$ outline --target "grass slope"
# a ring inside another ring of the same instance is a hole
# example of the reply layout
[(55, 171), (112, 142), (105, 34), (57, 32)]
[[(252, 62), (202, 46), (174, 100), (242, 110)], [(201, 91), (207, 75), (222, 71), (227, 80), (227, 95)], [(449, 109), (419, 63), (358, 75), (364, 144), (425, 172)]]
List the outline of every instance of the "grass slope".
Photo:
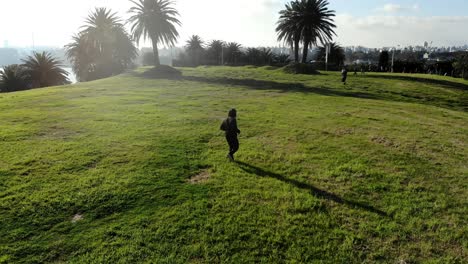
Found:
[[(439, 77), (381, 74), (351, 75), (347, 87), (342, 86), (338, 73), (324, 73), (316, 76), (288, 75), (272, 68), (253, 68), (209, 67), (183, 70), (184, 77), (176, 80), (152, 79), (141, 76), (143, 70), (112, 78), (83, 84), (0, 95), (0, 263), (137, 263), (300, 262), (317, 263), (466, 263), (468, 256), (467, 239), (468, 82)], [(218, 126), (231, 106), (238, 108), (241, 146), (237, 163), (227, 163), (226, 144)], [(200, 184), (190, 184), (188, 179), (201, 173), (208, 180)]]

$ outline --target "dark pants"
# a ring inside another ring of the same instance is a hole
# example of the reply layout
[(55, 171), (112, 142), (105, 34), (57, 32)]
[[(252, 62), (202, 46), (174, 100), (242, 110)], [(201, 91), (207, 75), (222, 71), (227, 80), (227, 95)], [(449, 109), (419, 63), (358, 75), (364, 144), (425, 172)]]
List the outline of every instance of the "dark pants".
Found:
[(229, 145), (229, 154), (232, 156), (238, 151), (239, 147), (239, 142), (237, 136), (238, 135), (226, 135), (226, 139)]

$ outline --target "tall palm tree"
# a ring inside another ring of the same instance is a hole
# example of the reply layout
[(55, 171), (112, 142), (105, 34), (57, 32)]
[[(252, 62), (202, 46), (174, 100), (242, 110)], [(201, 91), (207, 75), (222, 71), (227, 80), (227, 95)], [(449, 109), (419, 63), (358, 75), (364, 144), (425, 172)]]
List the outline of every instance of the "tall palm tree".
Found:
[(291, 46), (291, 48), (294, 52), (294, 56), (295, 62), (299, 62), (299, 46), (301, 38), (301, 31), (298, 27), (297, 20), (297, 13), (299, 1), (294, 1), (285, 5), (285, 9), (280, 11), (280, 17), (277, 23), (276, 31), (278, 35), (278, 41), (283, 42)]
[(96, 8), (94, 12), (91, 13), (85, 21), (85, 25), (81, 27), (84, 28), (82, 32), (87, 38), (89, 42), (99, 55), (99, 59), (101, 60), (101, 63), (112, 62), (113, 44), (116, 35), (119, 31), (123, 31), (123, 26), (119, 17), (109, 9), (105, 8)]
[(131, 38), (125, 29), (119, 17), (109, 9), (103, 8), (96, 8), (87, 18), (81, 32), (73, 37), (73, 42), (65, 46), (67, 51), (67, 56), (73, 65), (73, 69), (79, 81), (87, 81), (107, 77), (121, 73), (132, 64), (137, 55), (137, 50)]
[(24, 67), (20, 65), (15, 64), (13, 65), (5, 66), (3, 70), (0, 71), (0, 92), (11, 92), (16, 91), (23, 90), (28, 88), (27, 77)]
[(34, 52), (32, 56), (28, 56), (27, 59), (23, 60), (25, 71), (31, 84), (31, 88), (39, 88), (51, 86), (67, 84), (71, 82), (68, 79), (68, 73), (62, 68), (61, 62), (55, 59), (50, 53), (44, 52), (40, 53)]
[(333, 18), (335, 15), (335, 11), (327, 9), (329, 4), (327, 0), (296, 0), (286, 5), (286, 9), (280, 12), (280, 17), (277, 28), (278, 38), (280, 41), (284, 41), (294, 46), (296, 62), (298, 59), (298, 55), (299, 43), (302, 42), (303, 46), (303, 52), (302, 61), (304, 64), (307, 60), (309, 48), (319, 42), (323, 44), (330, 41), (336, 33), (334, 31), (335, 26)]
[(309, 46), (316, 45), (320, 40), (320, 43), (324, 44), (332, 40), (333, 36), (337, 34), (332, 30), (336, 27), (333, 19), (335, 11), (327, 9), (329, 4), (327, 0), (301, 0), (297, 7), (297, 23), (298, 27), (301, 31), (301, 36), (303, 44), (303, 53), (302, 62), (306, 63), (308, 55)]
[(191, 60), (191, 64), (194, 66), (198, 66), (200, 64), (204, 51), (203, 45), (204, 43), (202, 39), (197, 35), (193, 35), (186, 43), (185, 47), (190, 60)]
[(173, 46), (179, 35), (176, 28), (176, 25), (181, 25), (181, 22), (175, 17), (180, 15), (179, 14), (176, 9), (171, 7), (172, 2), (168, 0), (133, 0), (131, 1), (135, 6), (128, 11), (134, 15), (130, 17), (129, 22), (132, 24), (131, 29), (134, 39), (138, 43), (141, 38), (145, 39), (149, 39), (152, 41), (154, 57), (154, 65), (159, 66), (160, 64), (158, 46), (160, 44)]

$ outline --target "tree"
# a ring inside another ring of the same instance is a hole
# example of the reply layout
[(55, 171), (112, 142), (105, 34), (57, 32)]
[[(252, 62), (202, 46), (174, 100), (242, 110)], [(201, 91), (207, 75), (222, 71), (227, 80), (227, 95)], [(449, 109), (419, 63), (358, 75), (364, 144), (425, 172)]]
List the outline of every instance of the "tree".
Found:
[(67, 84), (70, 83), (68, 79), (68, 74), (61, 66), (61, 62), (52, 57), (51, 53), (44, 52), (40, 53), (34, 52), (32, 56), (28, 56), (27, 59), (23, 60), (23, 66), (28, 80), (32, 88), (39, 88), (51, 86)]
[(317, 45), (318, 41), (324, 44), (332, 40), (333, 35), (337, 35), (332, 28), (336, 28), (333, 18), (335, 15), (335, 11), (329, 10), (327, 6), (329, 4), (327, 0), (301, 0), (297, 7), (298, 7), (297, 14), (297, 23), (300, 30), (303, 44), (303, 53), (302, 62), (306, 63), (307, 60), (309, 47), (313, 45)]
[(455, 62), (454, 61), (453, 66), (463, 79), (468, 79), (468, 53), (464, 53), (460, 55), (459, 55)]
[(212, 40), (208, 45), (207, 51), (207, 55), (209, 60), (209, 64), (217, 65), (221, 65), (223, 63), (224, 51), (225, 45), (223, 41), (219, 40)]
[(110, 10), (103, 8), (97, 8), (87, 18), (81, 32), (73, 37), (73, 42), (65, 46), (67, 56), (72, 63), (73, 70), (79, 81), (87, 81), (107, 77), (121, 73), (132, 65), (133, 61), (137, 55), (137, 50), (130, 36), (124, 28), (119, 17)]
[(259, 56), (260, 60), (260, 64), (263, 65), (269, 65), (272, 63), (274, 56), (272, 50), (269, 48), (262, 48), (261, 47)]
[(187, 54), (190, 60), (190, 64), (194, 66), (196, 66), (200, 65), (204, 52), (203, 43), (202, 39), (197, 35), (193, 35), (186, 43), (186, 46), (185, 46)]
[(91, 44), (88, 43), (88, 39), (86, 35), (81, 33), (72, 37), (73, 42), (65, 46), (66, 50), (66, 54), (68, 58), (72, 65), (72, 69), (76, 76), (77, 80), (81, 82), (89, 80), (89, 75), (92, 70), (92, 65), (93, 61), (96, 57), (97, 52), (93, 49)]
[(289, 43), (294, 43), (295, 55), (296, 62), (298, 59), (298, 46), (300, 40), (303, 45), (303, 51), (302, 62), (306, 64), (309, 50), (312, 45), (317, 45), (318, 42), (324, 44), (330, 41), (336, 33), (334, 31), (335, 26), (333, 18), (335, 15), (335, 11), (327, 9), (329, 4), (327, 0), (296, 0), (287, 5), (285, 10), (280, 11), (280, 18), (277, 29), (279, 40), (283, 40)]
[(389, 52), (385, 50), (383, 51), (381, 51), (379, 58), (379, 71), (384, 71), (384, 72), (388, 71), (389, 57)]
[(16, 64), (12, 64), (14, 65), (5, 66), (3, 70), (0, 71), (0, 92), (10, 92), (24, 90), (28, 88), (27, 75), (23, 66)]
[[(343, 48), (336, 43), (330, 43), (330, 52), (328, 58), (328, 62), (337, 66), (344, 64), (345, 58), (346, 58), (345, 53)], [(326, 59), (326, 48), (327, 47), (323, 46), (319, 48), (317, 56), (317, 60), (320, 61), (325, 61)]]
[(154, 57), (154, 66), (159, 66), (160, 62), (158, 48), (158, 44), (169, 45), (174, 45), (179, 35), (176, 29), (176, 25), (181, 25), (181, 22), (175, 17), (180, 15), (179, 14), (176, 9), (171, 7), (171, 1), (167, 0), (140, 0), (136, 1), (131, 1), (135, 6), (128, 11), (134, 15), (130, 17), (129, 22), (132, 24), (131, 29), (134, 39), (138, 43), (141, 38), (148, 39), (152, 41)]
[(301, 38), (301, 30), (298, 28), (296, 11), (298, 8), (297, 6), (299, 2), (298, 1), (294, 1), (285, 5), (285, 9), (280, 11), (280, 17), (277, 23), (276, 31), (278, 35), (278, 41), (282, 41), (291, 46), (291, 48), (294, 52), (294, 56), (295, 62), (299, 62), (299, 46)]
[(225, 53), (225, 58), (226, 62), (230, 64), (234, 64), (238, 63), (241, 56), (242, 56), (241, 46), (239, 43), (233, 42), (229, 42), (231, 43), (227, 43)]
[(285, 65), (289, 63), (290, 63), (291, 59), (290, 61), (290, 55), (286, 54), (276, 54), (273, 59), (275, 63), (276, 64), (280, 64)]
[(256, 65), (260, 65), (261, 63), (261, 52), (259, 49), (255, 48), (248, 48), (246, 54), (245, 53), (246, 59), (246, 61), (249, 63), (247, 64)]

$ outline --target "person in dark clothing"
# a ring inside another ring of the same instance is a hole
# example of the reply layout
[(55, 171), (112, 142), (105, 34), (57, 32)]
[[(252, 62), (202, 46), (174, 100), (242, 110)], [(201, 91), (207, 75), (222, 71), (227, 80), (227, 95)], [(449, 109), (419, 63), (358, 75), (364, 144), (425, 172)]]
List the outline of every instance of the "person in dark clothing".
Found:
[(346, 84), (347, 76), (348, 72), (346, 68), (347, 67), (343, 67), (341, 74), (342, 72), (342, 81), (345, 86)]
[(231, 160), (229, 161), (234, 161), (234, 154), (238, 151), (239, 147), (239, 142), (237, 136), (240, 132), (240, 131), (237, 126), (237, 121), (236, 119), (237, 113), (236, 109), (231, 109), (228, 114), (228, 118), (223, 121), (220, 128), (221, 130), (225, 131), (226, 140), (227, 140), (229, 147), (229, 152), (227, 157)]

